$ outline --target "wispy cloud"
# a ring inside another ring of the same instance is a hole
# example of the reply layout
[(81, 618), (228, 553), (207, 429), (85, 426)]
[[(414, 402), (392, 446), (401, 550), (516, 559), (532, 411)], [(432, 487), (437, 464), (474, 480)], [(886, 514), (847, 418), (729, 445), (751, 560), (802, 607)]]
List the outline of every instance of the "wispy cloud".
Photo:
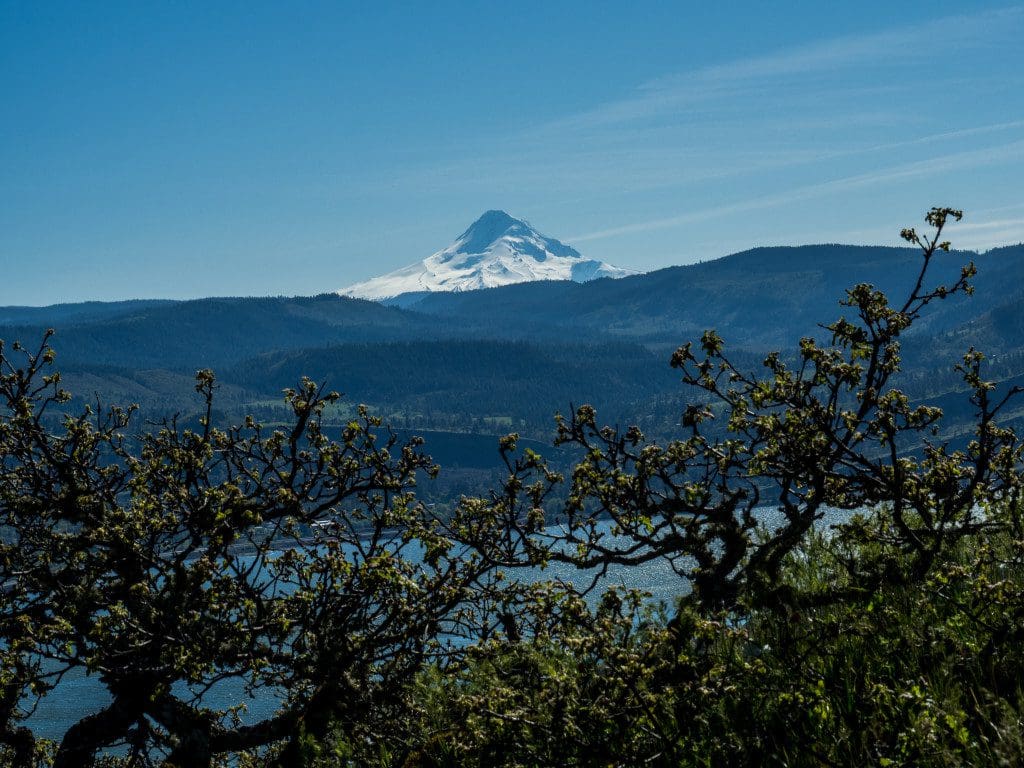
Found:
[[(1024, 103), (1014, 96), (1024, 89), (1018, 42), (1024, 34), (1024, 4), (1013, 7), (935, 19), (918, 25), (829, 39), (680, 72), (640, 84), (623, 98), (610, 98), (583, 111), (539, 123), (531, 129), (482, 134), (447, 151), (426, 153), (421, 162), (410, 162), (387, 179), (370, 177), (349, 185), (353, 195), (389, 193), (396, 184), (407, 192), (456, 199), (467, 195), (514, 208), (512, 212), (553, 218), (552, 234), (577, 231), (567, 242), (592, 245), (594, 255), (626, 264), (629, 259), (678, 260), (682, 251), (722, 255), (725, 241), (747, 244), (792, 236), (806, 242), (858, 235), (828, 215), (837, 195), (872, 211), (877, 222), (892, 205), (913, 205), (943, 173), (988, 167), (990, 177), (1010, 179), (1024, 158)], [(982, 246), (1007, 241), (1015, 231), (1007, 213), (1005, 226), (964, 231), (964, 238)], [(743, 214), (788, 206), (792, 211), (778, 211), (776, 229), (753, 233)], [(965, 193), (986, 201), (999, 195), (978, 194), (971, 174), (962, 174)], [(864, 234), (865, 241), (892, 233), (887, 228)], [(619, 242), (616, 237), (649, 232), (652, 236)], [(1008, 165), (1003, 175), (990, 170), (1000, 162)], [(829, 231), (813, 235), (812, 223)], [(560, 230), (558, 220), (573, 222)]]
[(829, 194), (895, 181), (943, 174), (956, 170), (975, 168), (1007, 161), (1024, 159), (1024, 139), (993, 147), (950, 154), (925, 160), (902, 164), (883, 169), (794, 188), (784, 192), (760, 196), (725, 205), (688, 211), (675, 216), (653, 219), (617, 227), (608, 228), (568, 238), (573, 244), (624, 235), (669, 228), (722, 216), (781, 206)]
[(1024, 211), (1024, 203), (971, 212), (969, 211), (965, 221), (957, 224), (955, 231), (957, 245), (969, 249), (982, 249), (1024, 242), (1024, 215), (1008, 216), (1007, 213)]
[[(818, 177), (850, 170), (837, 160), (949, 143), (1023, 129), (1022, 105), (991, 124), (955, 127), (968, 113), (938, 119), (927, 106), (943, 101), (941, 96), (928, 94), (928, 88), (956, 89), (964, 94), (976, 86), (966, 72), (960, 80), (945, 76), (940, 85), (927, 80), (934, 60), (1020, 36), (1024, 30), (1024, 5), (1000, 10), (941, 18), (921, 25), (823, 41), (658, 78), (638, 86), (632, 95), (525, 131), (480, 140), (479, 145), (402, 168), (397, 178), (359, 180), (351, 189), (376, 194), (400, 184), (405, 189), (433, 193), (465, 194), (469, 189), (500, 197), (548, 200), (555, 195), (584, 198), (599, 195), (636, 198), (656, 190), (694, 190), (715, 182), (819, 165)], [(891, 71), (895, 61), (920, 63), (911, 74)], [(694, 110), (687, 107), (721, 94), (730, 97)], [(854, 77), (850, 68), (871, 68), (871, 77)], [(622, 225), (640, 231), (648, 228), (644, 221)], [(605, 234), (589, 231), (579, 239), (589, 241)]]
[[(929, 104), (928, 88), (951, 88), (951, 81), (933, 82), (926, 79), (936, 55), (964, 54), (1018, 38), (1024, 28), (1024, 5), (977, 13), (945, 17), (916, 26), (832, 39), (672, 75), (645, 83), (627, 98), (612, 101), (545, 127), (552, 131), (586, 131), (589, 136), (624, 130), (627, 125), (658, 124), (665, 116), (688, 114), (689, 107), (722, 97), (721, 103), (733, 105), (747, 93), (753, 101), (788, 93), (804, 107), (817, 89), (826, 98), (848, 99), (850, 91), (837, 87), (844, 69), (885, 70), (889, 79), (869, 78), (879, 88), (908, 93), (908, 104)], [(980, 125), (950, 128), (892, 141), (870, 143), (856, 142), (856, 134), (842, 133), (842, 113), (824, 114), (817, 110), (803, 111), (791, 100), (777, 102), (785, 127), (795, 136), (804, 120), (819, 121), (818, 131), (808, 123), (807, 134), (824, 138), (826, 146), (800, 152), (776, 151), (756, 129), (750, 139), (760, 143), (764, 157), (752, 165), (739, 159), (721, 164), (718, 177), (751, 175), (768, 168), (820, 167), (825, 173), (849, 170), (849, 163), (831, 162), (859, 156), (884, 155), (960, 141), (977, 145), (984, 137), (1007, 133), (1002, 144), (947, 153), (911, 162), (903, 162), (863, 173), (841, 175), (834, 179), (796, 185), (785, 191), (734, 197), (734, 201), (714, 206), (689, 207), (678, 214), (610, 226), (567, 239), (576, 244), (631, 234), (669, 229), (720, 217), (792, 204), (841, 192), (1024, 159), (1024, 141), (1019, 139), (1024, 120), (1011, 119)], [(911, 64), (921, 82), (891, 77), (889, 70), (896, 64)], [(762, 128), (772, 119), (751, 109), (746, 117)], [(699, 175), (686, 175), (679, 178), (677, 185), (703, 180)], [(716, 107), (708, 108), (709, 124), (721, 118)], [(976, 85), (968, 79), (955, 86), (968, 91)], [(913, 117), (912, 107), (905, 107), (905, 120)], [(950, 116), (945, 125), (955, 125), (959, 116)], [(834, 136), (820, 133), (839, 128)]]
[(550, 124), (545, 128), (560, 129), (626, 122), (651, 117), (709, 99), (724, 96), (737, 97), (737, 90), (746, 90), (768, 81), (777, 81), (796, 76), (816, 75), (845, 68), (903, 61), (932, 59), (938, 51), (959, 50), (992, 44), (993, 39), (1017, 35), (1024, 21), (1024, 7), (1009, 7), (975, 14), (942, 17), (912, 28), (892, 29), (864, 35), (840, 37), (763, 55), (696, 69), (659, 78), (642, 84), (633, 95), (601, 105), (595, 108)]
[[(632, 130), (594, 148), (577, 148), (573, 151), (530, 151), (525, 149), (490, 155), (486, 154), (455, 160), (445, 164), (406, 168), (402, 171), (401, 186), (411, 190), (463, 189), (487, 190), (543, 187), (550, 191), (570, 192), (580, 189), (615, 189), (632, 194), (670, 188), (697, 188), (709, 182), (822, 164), (846, 158), (880, 156), (892, 151), (956, 142), (960, 140), (1024, 131), (1024, 119), (936, 132), (901, 140), (828, 148), (804, 147), (768, 148), (756, 145), (746, 148), (674, 142), (672, 136), (659, 131)], [(392, 188), (395, 179), (364, 181), (355, 187), (360, 193)], [(794, 117), (789, 121), (800, 126), (800, 120)]]

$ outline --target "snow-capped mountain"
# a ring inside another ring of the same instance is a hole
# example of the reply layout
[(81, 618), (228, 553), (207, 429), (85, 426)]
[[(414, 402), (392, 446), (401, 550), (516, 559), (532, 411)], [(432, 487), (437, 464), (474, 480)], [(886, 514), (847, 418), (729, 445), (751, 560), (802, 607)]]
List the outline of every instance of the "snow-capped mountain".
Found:
[(554, 239), (544, 237), (527, 223), (498, 210), (486, 212), (451, 245), (420, 262), (370, 280), (352, 285), (339, 291), (341, 295), (378, 300), (391, 298), (401, 294), (443, 291), (463, 291), (540, 280), (570, 280), (584, 282), (604, 277), (618, 278), (635, 273), (596, 260), (586, 259), (574, 249)]

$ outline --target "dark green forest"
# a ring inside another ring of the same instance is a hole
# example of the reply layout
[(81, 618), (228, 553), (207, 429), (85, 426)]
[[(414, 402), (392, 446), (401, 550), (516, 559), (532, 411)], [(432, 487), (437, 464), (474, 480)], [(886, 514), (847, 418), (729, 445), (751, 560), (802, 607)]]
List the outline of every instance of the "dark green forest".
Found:
[[(903, 230), (907, 248), (761, 249), (709, 263), (590, 285), (541, 284), (423, 299), (407, 310), (332, 297), (3, 309), (0, 349), (0, 745), (11, 766), (393, 766), (1016, 765), (1024, 761), (1024, 447), (1016, 431), (1024, 389), (1018, 297), (1022, 247), (977, 254), (953, 251), (945, 237), (962, 213), (932, 208), (923, 231)], [(99, 681), (108, 700), (52, 742), (32, 731), (31, 712), (74, 674)], [(677, 600), (656, 603), (642, 590), (608, 587), (595, 578), (613, 568), (659, 565), (678, 583)], [(275, 701), (265, 714), (214, 705), (213, 693), (226, 685), (246, 701)]]

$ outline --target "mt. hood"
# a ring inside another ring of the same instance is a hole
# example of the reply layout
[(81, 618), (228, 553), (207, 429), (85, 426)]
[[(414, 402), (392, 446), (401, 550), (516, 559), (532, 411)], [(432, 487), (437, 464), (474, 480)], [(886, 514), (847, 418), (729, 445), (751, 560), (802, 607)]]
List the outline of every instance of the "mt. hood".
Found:
[(450, 246), (417, 263), (376, 278), (352, 285), (339, 291), (341, 295), (378, 300), (391, 298), (401, 294), (443, 291), (464, 291), (538, 280), (568, 280), (583, 282), (605, 277), (618, 278), (635, 273), (596, 260), (586, 259), (574, 249), (554, 239), (546, 238), (524, 221), (512, 217), (503, 211), (492, 210), (485, 213)]

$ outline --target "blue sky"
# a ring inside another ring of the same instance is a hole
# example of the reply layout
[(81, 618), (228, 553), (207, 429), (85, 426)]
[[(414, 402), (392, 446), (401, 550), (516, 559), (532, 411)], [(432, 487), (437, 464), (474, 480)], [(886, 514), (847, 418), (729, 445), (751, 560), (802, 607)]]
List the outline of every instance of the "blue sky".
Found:
[(0, 0), (0, 305), (140, 297), (306, 294), (332, 290), (413, 262), (445, 246), (485, 209), (502, 208), (595, 258), (642, 270), (722, 256), (754, 245), (835, 242), (891, 244), (933, 204), (963, 207), (968, 216), (951, 234), (956, 245), (984, 249), (1024, 238), (1024, 4), (975, 2), (745, 3), (437, 3), (427, 4), (200, 2), (68, 3)]

